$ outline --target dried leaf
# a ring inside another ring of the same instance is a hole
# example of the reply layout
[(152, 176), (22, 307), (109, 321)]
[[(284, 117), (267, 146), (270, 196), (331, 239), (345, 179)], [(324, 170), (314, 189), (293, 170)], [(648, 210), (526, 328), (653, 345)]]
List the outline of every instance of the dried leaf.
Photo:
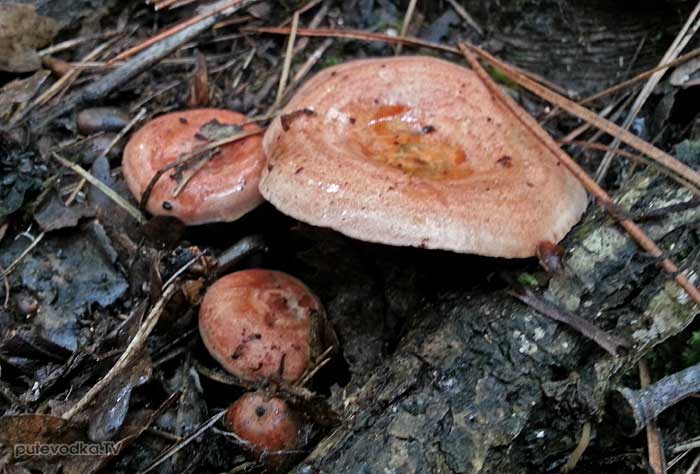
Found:
[(202, 53), (198, 52), (196, 58), (197, 60), (196, 67), (192, 81), (190, 100), (189, 101), (189, 105), (193, 107), (206, 107), (209, 103), (209, 92), (208, 69), (205, 56)]
[(0, 4), (0, 70), (11, 72), (27, 72), (36, 70), (41, 67), (41, 61), (35, 49), (49, 44), (60, 29), (59, 23), (51, 18), (37, 14), (35, 7), (30, 5), (6, 3), (8, 4)]
[(46, 232), (59, 229), (76, 226), (81, 218), (86, 217), (92, 217), (95, 211), (83, 205), (66, 206), (57, 194), (53, 194), (49, 199), (34, 216), (34, 218), (42, 231)]
[(30, 77), (23, 79), (17, 79), (8, 83), (0, 89), (0, 121), (8, 121), (18, 108), (29, 102), (50, 74), (48, 70), (39, 70)]
[(137, 359), (137, 363), (130, 366), (128, 370), (121, 373), (108, 385), (100, 395), (89, 417), (90, 422), (88, 432), (89, 439), (93, 441), (104, 441), (113, 439), (120, 431), (126, 418), (133, 388), (146, 382), (151, 377), (152, 367), (150, 357), (145, 353)]
[(206, 141), (215, 141), (223, 139), (242, 132), (242, 128), (240, 126), (231, 124), (224, 124), (215, 119), (204, 124), (199, 130), (196, 135), (197, 138)]

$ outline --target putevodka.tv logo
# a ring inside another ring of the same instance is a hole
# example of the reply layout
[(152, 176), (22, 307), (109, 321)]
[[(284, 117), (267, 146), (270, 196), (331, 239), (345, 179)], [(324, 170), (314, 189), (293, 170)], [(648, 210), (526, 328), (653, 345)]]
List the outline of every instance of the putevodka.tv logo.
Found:
[(17, 444), (13, 446), (13, 453), (15, 457), (38, 456), (45, 456), (49, 457), (56, 456), (99, 456), (114, 455), (118, 453), (118, 444), (114, 442), (109, 442), (87, 443), (82, 441), (78, 441), (73, 443), (61, 444), (40, 443), (28, 444)]

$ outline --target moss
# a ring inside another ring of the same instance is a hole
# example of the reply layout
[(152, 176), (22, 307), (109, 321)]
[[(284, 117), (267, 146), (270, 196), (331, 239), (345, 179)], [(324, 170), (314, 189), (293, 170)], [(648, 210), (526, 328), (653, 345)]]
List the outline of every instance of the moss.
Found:
[(326, 57), (321, 63), (321, 68), (325, 68), (329, 67), (334, 66), (341, 63), (342, 59), (338, 57), (334, 56), (330, 56), (332, 57)]
[(700, 161), (700, 141), (685, 140), (680, 143), (674, 147), (674, 153), (679, 160), (686, 164), (691, 165), (697, 165)]
[(537, 279), (534, 275), (527, 273), (520, 273), (517, 278), (518, 282), (524, 286), (529, 287), (538, 287), (539, 283)]
[(700, 331), (693, 331), (687, 341), (687, 345), (683, 351), (682, 356), (683, 360), (686, 365), (692, 365), (700, 363)]
[(520, 87), (517, 83), (513, 81), (506, 75), (500, 70), (489, 66), (486, 69), (494, 81), (504, 85), (509, 88), (514, 89), (520, 89)]

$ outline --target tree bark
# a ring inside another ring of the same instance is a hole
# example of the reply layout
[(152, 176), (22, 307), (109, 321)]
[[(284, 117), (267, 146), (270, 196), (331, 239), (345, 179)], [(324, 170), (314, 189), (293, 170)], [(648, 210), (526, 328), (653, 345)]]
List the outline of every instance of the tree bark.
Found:
[[(394, 351), (353, 394), (338, 401), (337, 406), (344, 406), (344, 423), (318, 445), (295, 473), (427, 473), (528, 472), (532, 469), (542, 469), (545, 455), (560, 454), (563, 460), (576, 443), (581, 421), (600, 417), (609, 388), (653, 347), (686, 328), (696, 312), (686, 295), (603, 212), (594, 209), (565, 241), (567, 272), (551, 279), (543, 294), (547, 299), (634, 344), (623, 357), (613, 357), (572, 330), (541, 315), (512, 298), (503, 290), (464, 292), (445, 291), (427, 305), (416, 304), (405, 335)], [(644, 229), (665, 248), (682, 268), (692, 267), (696, 255), (689, 226), (700, 221), (700, 210), (693, 208), (648, 223)], [(641, 173), (618, 202), (630, 211), (658, 208), (690, 199), (691, 194), (673, 183)]]
[[(545, 317), (511, 297), (505, 290), (478, 285), (473, 291), (438, 290), (427, 304), (415, 302), (416, 282), (410, 271), (392, 271), (383, 291), (388, 295), (383, 307), (356, 311), (354, 327), (369, 341), (351, 355), (354, 360), (374, 357), (370, 327), (380, 325), (372, 315), (381, 310), (410, 315), (404, 325), (408, 329), (381, 365), (367, 368), (368, 378), (356, 370), (345, 392), (336, 392), (336, 407), (343, 412), (344, 423), (321, 441), (294, 473), (467, 473), (542, 472), (564, 462), (577, 443), (583, 421), (598, 421), (605, 413), (606, 398), (621, 376), (657, 345), (683, 330), (693, 320), (696, 310), (683, 291), (646, 256), (606, 213), (592, 205), (583, 222), (565, 239), (567, 272), (551, 279), (539, 292), (548, 300), (631, 342), (628, 353), (615, 358), (571, 329)], [(570, 2), (522, 0), (477, 2), (471, 0), (463, 3), (487, 31), (486, 45), (503, 58), (581, 94), (598, 91), (658, 62), (693, 6), (668, 3)], [(700, 219), (700, 210), (692, 208), (647, 221), (643, 227), (692, 278), (696, 278), (695, 234), (690, 230)], [(644, 212), (691, 199), (692, 194), (673, 183), (646, 172), (638, 174), (619, 197), (620, 206), (630, 212)], [(347, 326), (347, 306), (332, 303), (329, 311), (336, 325)], [(456, 256), (464, 276), (475, 272), (469, 265), (500, 265)], [(700, 158), (691, 152), (684, 157), (698, 165)], [(403, 289), (392, 298), (393, 285)], [(501, 262), (510, 270), (513, 264)]]

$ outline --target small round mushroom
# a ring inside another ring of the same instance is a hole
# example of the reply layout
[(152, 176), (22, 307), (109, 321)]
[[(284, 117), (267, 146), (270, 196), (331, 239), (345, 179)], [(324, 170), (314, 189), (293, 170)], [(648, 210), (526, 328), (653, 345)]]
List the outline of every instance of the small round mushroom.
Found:
[(493, 96), (473, 71), (442, 60), (426, 57), (396, 57), (353, 61), (321, 71), (301, 88), (266, 132), (262, 145), (269, 160), (259, 187), (264, 197), (282, 212), (312, 225), (328, 227), (360, 240), (405, 246), (412, 246), (510, 258), (534, 256), (539, 241), (558, 242), (580, 218), (587, 205), (586, 192), (573, 175), (560, 164), (556, 156)]
[(245, 394), (228, 408), (223, 421), (224, 425), (246, 444), (249, 449), (267, 466), (271, 468), (280, 468), (289, 458), (290, 452), (298, 449), (303, 446), (302, 424), (298, 416), (291, 410), (283, 399), (269, 396), (262, 392), (250, 392)]
[[(167, 171), (156, 183), (150, 193), (146, 209), (152, 214), (176, 217), (188, 225), (235, 220), (258, 206), (263, 200), (258, 190), (258, 184), (265, 160), (259, 135), (254, 135), (222, 146), (218, 153), (204, 162), (203, 167), (197, 164), (185, 169)], [(244, 115), (224, 109), (196, 109), (163, 115), (149, 122), (134, 135), (126, 146), (123, 156), (123, 171), (125, 179), (133, 195), (140, 201), (150, 182), (160, 169), (174, 162), (179, 158), (209, 144), (215, 133), (234, 134), (235, 127), (247, 121)], [(185, 176), (194, 173), (176, 197), (174, 192)], [(243, 125), (243, 131), (255, 131), (260, 129), (256, 124)]]
[(243, 380), (252, 381), (272, 380), (294, 383), (309, 369), (311, 364), (332, 342), (332, 333), (326, 322), (323, 308), (317, 297), (302, 282), (287, 274), (273, 270), (251, 269), (233, 273), (218, 279), (207, 291), (200, 307), (199, 322), (200, 335), (208, 351), (227, 371)]

